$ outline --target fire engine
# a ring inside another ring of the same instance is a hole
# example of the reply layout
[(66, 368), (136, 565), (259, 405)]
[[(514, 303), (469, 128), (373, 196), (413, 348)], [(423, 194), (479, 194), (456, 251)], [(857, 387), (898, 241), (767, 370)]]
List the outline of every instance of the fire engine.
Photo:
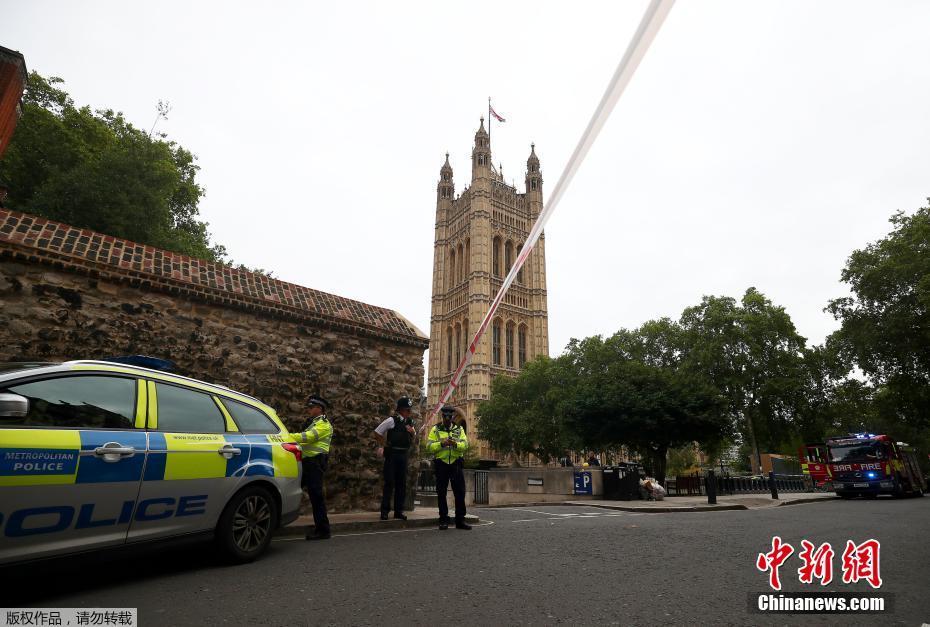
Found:
[(906, 495), (921, 496), (926, 487), (918, 465), (917, 455), (914, 448), (902, 442), (895, 442), (890, 436), (865, 433), (857, 433), (825, 440), (828, 456), (827, 470), (832, 480), (835, 493), (843, 498), (852, 498), (860, 495), (867, 498), (874, 498), (882, 492), (900, 497)]
[(808, 444), (798, 448), (798, 456), (803, 474), (808, 475), (811, 479), (814, 489), (828, 491), (832, 491), (831, 478), (828, 471), (828, 451), (826, 445), (822, 444)]

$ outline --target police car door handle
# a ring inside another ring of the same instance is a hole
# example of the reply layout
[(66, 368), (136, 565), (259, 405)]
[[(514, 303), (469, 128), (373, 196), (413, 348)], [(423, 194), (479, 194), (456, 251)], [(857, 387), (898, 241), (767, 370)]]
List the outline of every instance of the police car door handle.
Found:
[(236, 448), (229, 444), (227, 444), (217, 450), (219, 454), (227, 459), (231, 459), (233, 456), (241, 454), (241, 448)]
[(136, 449), (132, 447), (125, 447), (117, 442), (107, 442), (103, 446), (95, 448), (95, 456), (102, 457), (105, 462), (114, 462), (118, 461), (124, 457), (135, 455)]

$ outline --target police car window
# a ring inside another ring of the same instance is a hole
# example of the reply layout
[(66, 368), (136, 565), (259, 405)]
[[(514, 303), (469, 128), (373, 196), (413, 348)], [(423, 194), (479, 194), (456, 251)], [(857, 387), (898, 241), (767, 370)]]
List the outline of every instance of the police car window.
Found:
[(221, 433), (225, 433), (225, 419), (216, 405), (211, 396), (172, 385), (156, 383), (156, 394), (158, 409), (158, 430), (168, 432)]
[(278, 433), (280, 430), (264, 413), (257, 409), (241, 403), (227, 399), (222, 399), (223, 403), (236, 423), (241, 433), (254, 433), (263, 434)]
[(0, 417), (0, 426), (11, 427), (46, 427), (133, 429), (136, 386), (135, 379), (103, 376), (71, 376), (35, 381), (7, 387), (7, 391), (29, 398), (29, 410), (27, 416), (19, 418)]

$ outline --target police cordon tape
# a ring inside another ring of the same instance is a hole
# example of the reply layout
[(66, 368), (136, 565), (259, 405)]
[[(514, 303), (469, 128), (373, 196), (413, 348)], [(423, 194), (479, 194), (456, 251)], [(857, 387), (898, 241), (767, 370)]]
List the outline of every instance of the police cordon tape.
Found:
[(674, 4), (674, 0), (651, 0), (638, 27), (603, 96), (554, 188), (551, 196), (536, 220), (521, 251), (506, 277), (446, 388), (428, 417), (418, 430), (419, 437), (429, 427), (442, 407), (453, 395), (467, 366), (471, 363), (478, 344), (504, 297), (542, 233), (545, 225), (554, 211), (566, 189), (597, 137)]

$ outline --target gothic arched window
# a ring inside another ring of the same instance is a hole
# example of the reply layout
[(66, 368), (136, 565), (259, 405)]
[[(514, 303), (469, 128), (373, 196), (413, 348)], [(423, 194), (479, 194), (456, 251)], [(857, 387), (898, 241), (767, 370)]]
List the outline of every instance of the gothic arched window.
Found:
[(497, 277), (501, 276), (500, 263), (501, 245), (501, 241), (499, 237), (495, 237), (492, 241), (492, 274)]
[(498, 366), (501, 364), (501, 339), (502, 325), (501, 321), (498, 319), (494, 321), (492, 329), (492, 361), (493, 365)]
[(463, 263), (465, 276), (466, 279), (470, 275), (471, 267), (470, 243), (470, 239), (466, 239), (465, 244), (465, 255), (463, 259)]
[(456, 275), (455, 271), (456, 263), (456, 254), (455, 249), (453, 246), (450, 252), (450, 258), (448, 272), (449, 279), (449, 283), (450, 287), (456, 285)]
[(462, 337), (463, 343), (462, 348), (463, 354), (467, 354), (470, 345), (471, 339), (468, 328), (468, 320), (464, 319), (462, 326), (462, 330), (463, 334)]
[(504, 246), (505, 271), (504, 273), (505, 275), (510, 272), (513, 264), (513, 243), (508, 240)]
[(459, 363), (461, 362), (462, 330), (460, 325), (457, 324), (455, 328), (455, 367), (457, 368)]
[(532, 179), (531, 182), (531, 188), (532, 190), (536, 190), (537, 188), (537, 181), (536, 179)]
[(520, 368), (522, 369), (526, 362), (527, 358), (527, 328), (525, 324), (521, 324), (518, 333), (518, 363)]
[(453, 331), (451, 325), (447, 330), (447, 371), (452, 371), (453, 342)]
[(464, 280), (464, 264), (465, 266), (464, 248), (462, 244), (459, 244), (458, 249), (458, 257), (457, 278), (457, 282), (460, 283)]
[(506, 365), (509, 369), (514, 367), (514, 336), (515, 326), (512, 321), (507, 323), (506, 330)]
[[(516, 277), (516, 281), (521, 284), (523, 283), (523, 266), (521, 266)], [(523, 244), (521, 242), (516, 249), (518, 259), (522, 251)]]

